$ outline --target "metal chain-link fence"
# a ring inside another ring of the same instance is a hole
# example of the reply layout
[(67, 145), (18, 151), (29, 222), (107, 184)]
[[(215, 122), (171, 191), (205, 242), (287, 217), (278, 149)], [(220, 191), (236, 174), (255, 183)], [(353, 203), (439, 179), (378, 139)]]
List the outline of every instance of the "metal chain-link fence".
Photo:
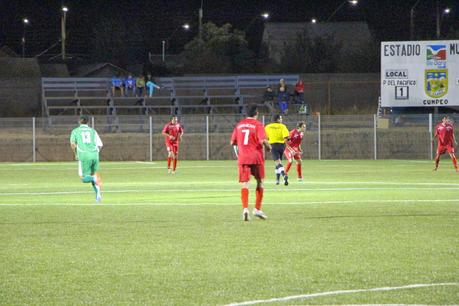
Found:
[[(294, 129), (299, 121), (306, 121), (307, 127), (303, 142), (304, 159), (431, 159), (434, 152), (432, 135), (435, 124), (441, 120), (441, 115), (424, 114), (420, 115), (391, 115), (379, 117), (375, 115), (324, 116), (319, 115), (307, 116), (303, 114), (290, 114), (284, 117), (284, 122), (290, 130)], [(69, 144), (69, 136), (72, 129), (78, 125), (78, 116), (63, 116), (47, 118), (0, 118), (0, 138), (2, 142), (0, 149), (0, 162), (71, 161), (73, 157)], [(166, 115), (154, 116), (92, 116), (90, 124), (98, 131), (104, 143), (104, 148), (101, 152), (101, 159), (108, 161), (135, 160), (141, 161), (158, 160), (165, 158), (166, 154), (163, 137), (161, 133), (163, 127), (171, 119)], [(231, 115), (185, 115), (178, 118), (186, 130), (180, 148), (180, 158), (190, 160), (222, 160), (234, 158), (229, 141), (234, 126), (244, 116), (237, 114)], [(262, 115), (259, 120), (266, 124), (270, 122), (272, 118)]]

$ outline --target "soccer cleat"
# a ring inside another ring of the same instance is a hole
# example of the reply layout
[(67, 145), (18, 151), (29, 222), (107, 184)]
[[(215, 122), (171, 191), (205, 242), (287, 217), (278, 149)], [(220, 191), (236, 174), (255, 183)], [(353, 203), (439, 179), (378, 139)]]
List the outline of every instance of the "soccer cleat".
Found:
[(174, 175), (175, 173), (175, 171), (172, 171), (171, 174)]
[(276, 180), (276, 185), (279, 185), (280, 183), (280, 182), (277, 178)]
[(243, 211), (242, 216), (242, 220), (245, 221), (250, 221), (250, 219), (249, 212), (247, 208), (246, 207)]
[(284, 184), (286, 187), (289, 183), (288, 182), (288, 175), (285, 175), (284, 178)]
[(304, 181), (303, 180), (302, 176), (301, 178), (300, 176), (297, 180), (300, 182)]
[(268, 218), (266, 214), (262, 211), (254, 208), (253, 211), (253, 215), (263, 220), (266, 220)]
[(171, 174), (171, 170), (172, 169), (168, 168), (168, 174)]

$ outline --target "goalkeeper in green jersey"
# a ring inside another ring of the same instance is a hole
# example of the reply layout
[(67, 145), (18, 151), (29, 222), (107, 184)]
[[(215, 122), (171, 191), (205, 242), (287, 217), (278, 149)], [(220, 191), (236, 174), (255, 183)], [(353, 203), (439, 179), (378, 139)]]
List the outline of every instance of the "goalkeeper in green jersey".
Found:
[(70, 144), (76, 160), (78, 161), (78, 171), (83, 183), (91, 183), (96, 195), (96, 201), (101, 202), (101, 183), (100, 176), (98, 172), (99, 168), (99, 152), (103, 145), (103, 144), (97, 132), (92, 128), (88, 126), (89, 117), (83, 114), (80, 118), (80, 126), (72, 130), (70, 138)]

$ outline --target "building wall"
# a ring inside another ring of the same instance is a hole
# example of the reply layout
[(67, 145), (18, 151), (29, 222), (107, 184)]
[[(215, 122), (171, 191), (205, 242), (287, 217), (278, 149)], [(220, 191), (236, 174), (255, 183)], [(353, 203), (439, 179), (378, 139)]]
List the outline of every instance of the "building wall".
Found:
[(36, 59), (8, 58), (0, 58), (0, 117), (11, 116), (37, 115), (41, 107), (40, 96), (41, 87), (40, 82), (40, 69)]

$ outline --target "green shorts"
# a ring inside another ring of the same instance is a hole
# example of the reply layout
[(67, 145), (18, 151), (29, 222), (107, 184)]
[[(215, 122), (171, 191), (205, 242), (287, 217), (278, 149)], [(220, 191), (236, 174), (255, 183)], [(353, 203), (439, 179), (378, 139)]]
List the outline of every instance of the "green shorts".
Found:
[(78, 172), (80, 177), (84, 177), (90, 175), (94, 175), (99, 169), (99, 160), (97, 159), (86, 159), (84, 160), (79, 160), (78, 163)]

